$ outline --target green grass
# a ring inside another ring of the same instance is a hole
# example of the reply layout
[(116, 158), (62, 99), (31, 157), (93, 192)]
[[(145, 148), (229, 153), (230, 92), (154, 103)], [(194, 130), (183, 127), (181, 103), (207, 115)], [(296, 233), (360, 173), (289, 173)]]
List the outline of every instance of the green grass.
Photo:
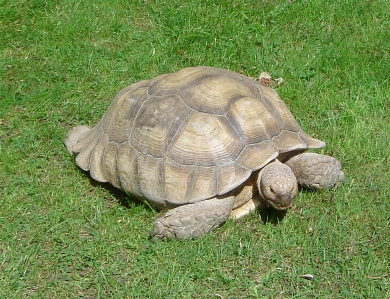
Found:
[[(389, 148), (390, 122), (390, 4), (385, 0), (299, 1), (80, 1), (0, 0), (0, 249), (0, 298), (390, 298), (390, 194), (389, 190), (390, 172)], [(301, 125), (310, 134), (327, 142), (327, 146), (322, 152), (340, 158), (348, 179), (343, 187), (333, 192), (301, 192), (294, 206), (279, 224), (261, 224), (256, 213), (241, 220), (228, 222), (221, 228), (197, 240), (152, 242), (147, 236), (156, 213), (145, 205), (131, 201), (122, 193), (93, 181), (77, 168), (61, 142), (70, 127), (81, 124), (93, 125), (102, 115), (117, 91), (131, 83), (194, 65), (205, 65), (227, 68), (255, 78), (264, 69), (275, 77), (283, 76), (285, 82), (278, 91)], [(315, 275), (311, 281), (301, 278), (302, 273)]]

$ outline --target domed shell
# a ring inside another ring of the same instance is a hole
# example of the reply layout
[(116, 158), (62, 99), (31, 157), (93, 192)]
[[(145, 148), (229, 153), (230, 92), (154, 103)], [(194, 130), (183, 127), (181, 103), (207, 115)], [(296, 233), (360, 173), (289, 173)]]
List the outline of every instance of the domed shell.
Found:
[(119, 92), (98, 124), (80, 137), (72, 149), (77, 155), (76, 162), (83, 170), (89, 170), (92, 177), (99, 182), (107, 182), (138, 197), (144, 198), (159, 208), (193, 203), (227, 193), (247, 180), (251, 173), (261, 168), (282, 153), (310, 148), (319, 148), (325, 145), (322, 141), (317, 140), (304, 133), (288, 109), (275, 91), (239, 74), (226, 70), (208, 67), (194, 67), (183, 69), (175, 73), (136, 83)]

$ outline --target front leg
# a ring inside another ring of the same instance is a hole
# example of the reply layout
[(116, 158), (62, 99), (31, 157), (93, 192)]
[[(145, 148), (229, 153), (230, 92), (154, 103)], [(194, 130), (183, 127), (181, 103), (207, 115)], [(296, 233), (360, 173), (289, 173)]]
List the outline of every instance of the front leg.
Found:
[(215, 198), (199, 202), (178, 207), (168, 211), (163, 217), (157, 219), (154, 223), (151, 233), (152, 239), (177, 238), (186, 239), (194, 237), (198, 237), (221, 226), (224, 223), (231, 213), (234, 203), (234, 195), (226, 198), (220, 199)]
[(313, 189), (325, 189), (339, 186), (344, 182), (345, 178), (343, 171), (341, 169), (341, 163), (336, 159), (332, 157), (314, 153), (302, 153), (292, 157), (284, 162), (291, 168), (295, 175), (299, 184), (305, 187)]

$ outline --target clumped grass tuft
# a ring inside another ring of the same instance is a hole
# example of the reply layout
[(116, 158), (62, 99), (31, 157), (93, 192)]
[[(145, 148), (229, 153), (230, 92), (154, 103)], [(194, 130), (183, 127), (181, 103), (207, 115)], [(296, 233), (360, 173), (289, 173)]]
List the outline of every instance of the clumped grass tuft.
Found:
[[(359, 298), (390, 298), (389, 264), (390, 164), (388, 149), (390, 142), (390, 83), (390, 7), (385, 0), (299, 1), (81, 1), (0, 0), (0, 205), (0, 298)], [(134, 82), (195, 65), (206, 65), (225, 68), (256, 78), (262, 69), (286, 81), (277, 89), (303, 128), (310, 134), (325, 141), (328, 146), (321, 151), (339, 158), (347, 176), (346, 185), (332, 192), (301, 192), (294, 206), (280, 222), (261, 224), (257, 213), (236, 221), (229, 220), (222, 228), (197, 240), (151, 242), (148, 233), (157, 212), (104, 184), (97, 184), (77, 168), (62, 144), (65, 133), (76, 124), (93, 125), (102, 115), (118, 90)], [(301, 278), (305, 274), (313, 275), (312, 281)]]

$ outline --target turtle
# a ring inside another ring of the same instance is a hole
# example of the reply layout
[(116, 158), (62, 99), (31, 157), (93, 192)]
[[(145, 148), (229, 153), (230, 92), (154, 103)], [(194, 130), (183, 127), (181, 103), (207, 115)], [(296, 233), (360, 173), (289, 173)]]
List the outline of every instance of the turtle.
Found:
[(78, 166), (98, 182), (107, 182), (130, 195), (148, 203), (156, 209), (163, 212), (153, 225), (150, 234), (153, 239), (178, 238), (187, 239), (201, 236), (221, 226), (229, 217), (236, 218), (243, 216), (256, 209), (271, 208), (285, 212), (291, 206), (300, 186), (313, 189), (323, 189), (336, 187), (342, 184), (345, 178), (340, 162), (334, 157), (306, 151), (324, 147), (326, 143), (305, 133), (275, 90), (241, 74), (229, 70), (205, 66), (184, 68), (174, 73), (160, 75), (153, 79), (140, 81), (125, 88), (117, 94), (99, 122), (93, 128), (86, 126), (77, 126), (68, 132), (64, 141), (67, 150), (73, 155)]

